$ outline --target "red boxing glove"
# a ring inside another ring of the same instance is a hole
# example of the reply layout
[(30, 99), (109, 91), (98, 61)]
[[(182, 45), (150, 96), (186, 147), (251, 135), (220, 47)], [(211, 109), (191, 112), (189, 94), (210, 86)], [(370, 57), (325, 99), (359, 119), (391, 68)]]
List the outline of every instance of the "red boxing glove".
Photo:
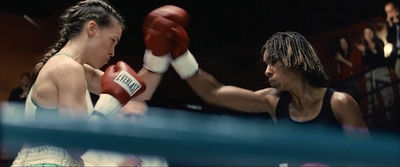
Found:
[(112, 65), (106, 69), (103, 76), (101, 80), (102, 89), (101, 93), (106, 93), (111, 95), (118, 99), (121, 104), (124, 105), (133, 97), (137, 96), (145, 91), (146, 87), (145, 83), (129, 65), (122, 61), (118, 61), (115, 65)]
[(189, 43), (189, 38), (186, 32), (182, 27), (178, 26), (176, 27), (171, 29), (171, 32), (174, 39), (174, 43), (172, 47), (171, 48), (170, 52), (174, 58), (175, 59), (171, 60), (171, 64), (175, 70), (182, 79), (186, 79), (194, 75), (198, 70), (198, 64), (193, 55), (188, 51)]
[(145, 83), (129, 65), (122, 61), (118, 61), (117, 64), (109, 66), (105, 71), (102, 77), (101, 82), (102, 88), (101, 93), (99, 99), (94, 108), (94, 110), (103, 114), (107, 117), (114, 116), (120, 109), (123, 106), (133, 97), (137, 96), (145, 91), (146, 87)]
[(172, 40), (170, 32), (171, 27), (177, 25), (169, 20), (165, 18), (157, 18), (153, 20), (153, 23), (148, 28), (144, 37), (144, 41), (147, 48), (145, 52), (143, 61), (144, 63), (143, 67), (144, 67), (150, 71), (157, 73), (163, 73), (168, 70), (170, 57), (169, 55), (169, 51), (172, 45)]
[(145, 18), (143, 24), (143, 32), (145, 35), (148, 28), (149, 27), (151, 27), (151, 25), (154, 19), (159, 18), (166, 18), (172, 21), (176, 24), (181, 26), (182, 28), (186, 29), (190, 19), (189, 14), (183, 9), (179, 7), (172, 5), (166, 5), (161, 7), (160, 7), (150, 12)]
[(153, 55), (158, 56), (162, 56), (168, 54), (170, 49), (172, 45), (172, 37), (170, 33), (170, 29), (175, 26), (176, 26), (176, 24), (170, 20), (163, 18), (160, 17), (153, 20), (152, 24), (149, 26), (144, 37), (144, 40), (146, 47), (152, 51)]
[(176, 58), (182, 55), (186, 52), (187, 52), (189, 45), (189, 38), (185, 30), (181, 26), (177, 26), (172, 28), (171, 29), (172, 36), (174, 40), (173, 42), (174, 42), (171, 48), (170, 52), (174, 58)]
[(170, 59), (169, 52), (173, 44), (172, 34), (170, 33), (171, 27), (181, 26), (186, 27), (189, 21), (189, 16), (187, 12), (181, 8), (171, 5), (166, 5), (156, 9), (152, 11), (145, 17), (142, 28), (144, 37), (144, 41), (147, 48), (144, 55), (144, 67), (153, 72), (160, 73), (164, 73), (168, 68)]
[(145, 17), (142, 28), (145, 41), (146, 47), (151, 50), (155, 56), (161, 56), (167, 54), (172, 44), (171, 38), (171, 34), (169, 34), (170, 27), (175, 27), (179, 25), (183, 27), (186, 27), (189, 21), (189, 16), (187, 12), (181, 8), (171, 5), (166, 5), (156, 9), (152, 11)]

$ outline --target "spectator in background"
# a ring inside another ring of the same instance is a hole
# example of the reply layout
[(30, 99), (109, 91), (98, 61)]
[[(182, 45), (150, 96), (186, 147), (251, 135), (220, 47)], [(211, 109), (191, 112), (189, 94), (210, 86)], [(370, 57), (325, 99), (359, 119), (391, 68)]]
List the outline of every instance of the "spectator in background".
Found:
[(369, 70), (385, 67), (384, 46), (384, 42), (376, 36), (375, 30), (371, 27), (365, 27), (363, 31), (362, 39), (361, 40), (361, 44), (356, 44), (357, 49), (361, 50), (362, 56), (362, 64), (363, 66), (367, 66)]
[(11, 106), (15, 109), (20, 108), (22, 112), (23, 111), (26, 98), (30, 88), (31, 84), (31, 77), (30, 73), (26, 72), (25, 72), (21, 74), (20, 79), (20, 86), (15, 88), (10, 92), (8, 100)]
[(350, 56), (350, 54), (352, 51), (350, 47), (349, 48), (349, 43), (350, 43), (348, 38), (343, 36), (339, 38), (339, 48), (335, 55), (335, 59), (338, 61), (337, 64), (337, 71), (340, 76), (341, 81), (342, 80), (350, 78), (352, 76), (353, 72), (352, 67), (353, 69), (353, 60)]
[(389, 57), (389, 68), (394, 69), (396, 74), (399, 79), (400, 77), (400, 26), (399, 22), (400, 16), (398, 9), (398, 5), (393, 2), (387, 2), (385, 5), (384, 9), (386, 13), (387, 29), (387, 34), (386, 38), (387, 42), (391, 44), (392, 46), (392, 50)]
[(348, 37), (346, 36), (341, 36), (337, 42), (338, 48), (336, 53), (335, 54), (335, 58), (337, 61), (337, 71), (340, 77), (340, 80), (344, 82), (341, 85), (341, 90), (349, 94), (354, 98), (357, 100), (359, 90), (359, 86), (357, 80), (355, 79), (349, 79), (357, 72), (357, 68), (360, 66), (361, 62), (361, 58), (357, 55), (357, 52), (355, 52), (351, 49), (350, 45), (350, 41)]
[[(384, 42), (376, 36), (375, 30), (371, 27), (366, 27), (363, 31), (362, 40), (362, 44), (356, 44), (356, 47), (361, 51), (362, 55), (362, 65), (367, 66), (369, 71), (365, 73), (366, 85), (367, 92), (373, 91), (377, 89), (381, 89), (379, 91), (368, 96), (368, 114), (371, 114), (377, 111), (378, 102), (378, 98), (377, 94), (380, 93), (384, 102), (384, 107), (387, 108), (393, 105), (394, 101), (393, 91), (391, 86), (385, 85), (391, 83), (391, 78), (389, 74), (389, 70), (385, 62), (384, 51)], [(386, 115), (388, 119), (391, 119), (391, 115), (390, 113)]]

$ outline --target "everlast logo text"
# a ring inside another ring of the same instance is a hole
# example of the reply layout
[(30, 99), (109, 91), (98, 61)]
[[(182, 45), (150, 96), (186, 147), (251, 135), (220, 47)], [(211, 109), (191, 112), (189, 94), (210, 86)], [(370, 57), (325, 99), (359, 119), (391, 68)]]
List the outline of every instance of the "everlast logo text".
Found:
[(114, 83), (115, 82), (125, 89), (130, 95), (131, 96), (142, 86), (132, 75), (125, 71), (121, 71), (118, 76), (114, 79)]

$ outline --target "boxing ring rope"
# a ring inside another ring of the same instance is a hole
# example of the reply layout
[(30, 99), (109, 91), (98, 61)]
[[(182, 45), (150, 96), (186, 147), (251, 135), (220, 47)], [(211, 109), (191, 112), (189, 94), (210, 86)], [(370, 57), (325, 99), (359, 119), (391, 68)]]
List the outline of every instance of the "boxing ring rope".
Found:
[(60, 145), (64, 147), (91, 148), (137, 154), (155, 155), (165, 157), (171, 166), (277, 166), (282, 163), (295, 164), (300, 164), (308, 162), (319, 162), (334, 166), (400, 166), (400, 137), (398, 133), (392, 132), (377, 132), (371, 131), (371, 140), (350, 139), (340, 135), (339, 131), (327, 128), (316, 128), (298, 129), (294, 127), (284, 126), (277, 129), (272, 122), (257, 118), (240, 118), (228, 115), (217, 115), (196, 113), (188, 111), (149, 107), (148, 113), (133, 122), (113, 120), (98, 122), (92, 122), (76, 119), (69, 119), (58, 120), (50, 117), (44, 120), (38, 120), (29, 122), (23, 120), (23, 116), (2, 111), (1, 120), (1, 148), (8, 148), (17, 146), (23, 142), (37, 142)]

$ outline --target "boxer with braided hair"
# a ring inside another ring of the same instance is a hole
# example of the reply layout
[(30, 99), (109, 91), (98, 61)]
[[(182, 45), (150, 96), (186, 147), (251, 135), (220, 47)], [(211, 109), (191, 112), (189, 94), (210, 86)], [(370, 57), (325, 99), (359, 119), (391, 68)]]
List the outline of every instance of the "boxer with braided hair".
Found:
[(345, 134), (365, 137), (369, 139), (369, 131), (361, 113), (361, 110), (357, 103), (351, 96), (346, 93), (335, 91), (334, 89), (326, 87), (326, 82), (329, 78), (329, 75), (321, 63), (315, 51), (309, 42), (300, 34), (296, 32), (278, 32), (268, 39), (262, 49), (263, 59), (267, 66), (265, 72), (271, 87), (255, 91), (228, 85), (224, 85), (211, 75), (200, 68), (194, 57), (187, 48), (188, 44), (188, 36), (184, 29), (171, 29), (175, 42), (177, 50), (171, 49), (171, 54), (173, 57), (171, 64), (179, 76), (186, 81), (195, 92), (208, 103), (240, 111), (252, 113), (268, 113), (278, 126), (288, 123), (293, 123), (298, 127), (309, 127), (304, 125), (317, 124), (338, 125)]
[[(273, 62), (276, 57), (281, 61), (286, 68), (290, 68), (294, 69), (297, 68), (301, 70), (304, 74), (311, 85), (321, 87), (326, 85), (325, 81), (327, 81), (330, 77), (326, 70), (321, 63), (316, 53), (311, 44), (306, 41), (304, 37), (299, 34), (295, 32), (278, 32), (272, 37), (266, 43), (263, 48), (262, 52), (267, 53), (275, 56), (268, 56), (266, 62)], [(293, 45), (292, 43), (296, 43), (298, 45)]]
[(44, 65), (47, 61), (57, 53), (65, 46), (68, 41), (80, 33), (81, 28), (86, 21), (91, 20), (95, 20), (100, 28), (113, 26), (112, 20), (110, 16), (111, 14), (121, 27), (122, 31), (126, 28), (124, 19), (118, 12), (104, 1), (80, 1), (77, 5), (65, 10), (63, 14), (60, 18), (60, 24), (61, 28), (59, 31), (59, 38), (55, 44), (51, 47), (48, 52), (44, 54), (43, 58), (41, 60), (34, 69), (32, 74), (33, 78), (32, 77), (33, 82), (36, 80), (37, 76)]
[[(104, 0), (84, 0), (65, 10), (60, 19), (60, 25), (59, 38), (33, 70), (33, 84), (27, 97), (25, 109), (25, 117), (29, 120), (39, 121), (52, 115), (56, 118), (79, 118), (101, 120), (115, 116), (123, 106), (136, 102), (143, 102), (150, 99), (161, 79), (163, 74), (154, 73), (143, 67), (137, 74), (127, 63), (121, 61), (109, 66), (104, 72), (99, 69), (106, 64), (114, 55), (114, 50), (122, 35), (125, 25), (123, 17), (111, 6)], [(76, 152), (58, 145), (46, 145), (42, 143), (26, 143), (11, 166), (83, 166), (84, 164), (81, 157), (82, 151)], [(97, 103), (93, 107), (89, 92), (100, 95)], [(136, 159), (128, 159), (121, 163), (125, 165), (139, 165)]]

